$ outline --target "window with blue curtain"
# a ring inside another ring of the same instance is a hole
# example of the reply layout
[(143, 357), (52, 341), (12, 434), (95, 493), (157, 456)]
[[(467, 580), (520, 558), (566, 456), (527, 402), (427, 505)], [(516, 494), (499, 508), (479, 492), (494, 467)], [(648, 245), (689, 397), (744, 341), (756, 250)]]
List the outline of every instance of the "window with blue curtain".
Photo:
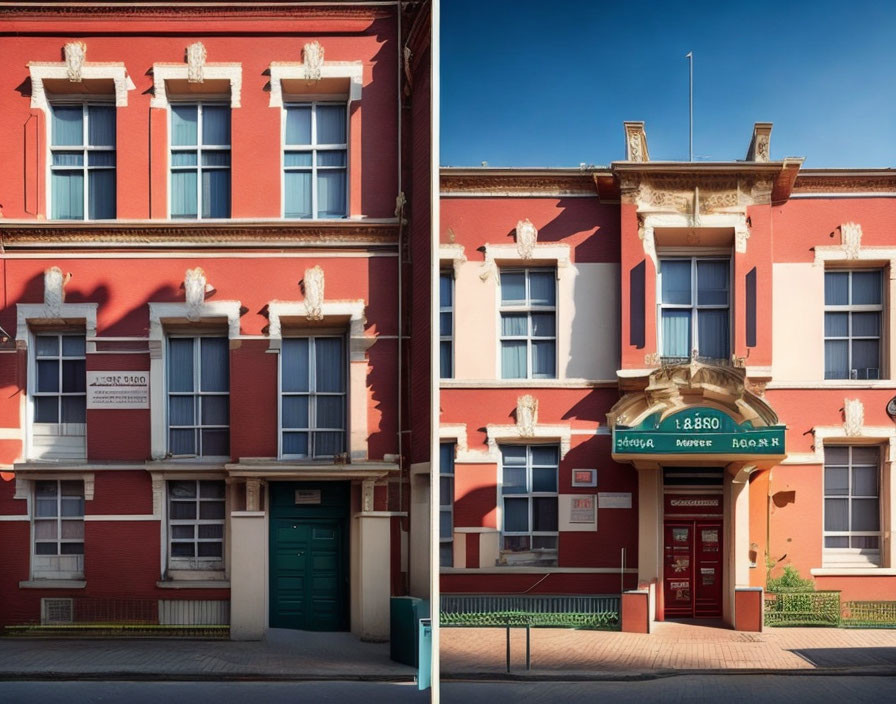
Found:
[(59, 220), (91, 220), (112, 219), (116, 218), (116, 108), (111, 105), (77, 104), (77, 105), (52, 105), (50, 137), (51, 150), (50, 217)]
[(716, 360), (728, 360), (730, 352), (730, 259), (692, 258), (661, 259), (659, 263), (659, 331), (661, 356), (668, 359), (688, 359), (695, 349), (698, 356)]
[(824, 566), (880, 566), (881, 512), (880, 499), (881, 455), (879, 446), (839, 446), (825, 445), (824, 450)]
[(558, 534), (558, 488), (559, 448), (555, 446), (525, 445), (501, 445), (502, 550), (509, 552), (536, 552), (541, 554), (534, 559), (541, 563), (556, 561)]
[(346, 375), (345, 340), (341, 337), (320, 336), (315, 337), (283, 338), (280, 356), (281, 361), (280, 378), (281, 456), (289, 458), (329, 458), (344, 452), (346, 445)]
[(453, 566), (453, 518), (455, 443), (440, 443), (439, 468), (440, 485), (439, 489), (440, 521), (439, 547), (440, 551), (440, 565), (449, 567)]
[(229, 106), (213, 104), (174, 104), (170, 107), (170, 217), (175, 218), (195, 219), (200, 218), (229, 218), (231, 210), (231, 114)]
[(345, 103), (310, 102), (285, 106), (284, 145), (284, 217), (300, 219), (345, 218), (347, 213), (347, 109)]
[(525, 269), (521, 270), (503, 270), (500, 275), (501, 302), (500, 317), (501, 378), (556, 378), (556, 272), (552, 269)]
[(453, 348), (454, 314), (453, 296), (454, 292), (454, 279), (450, 271), (441, 271), (439, 279), (440, 310), (439, 314), (440, 356), (440, 378), (453, 378)]
[(175, 457), (230, 457), (229, 408), (229, 340), (225, 337), (169, 337), (168, 342), (167, 378), (168, 404), (168, 452)]
[(882, 276), (880, 270), (837, 270), (825, 272), (825, 379), (879, 379), (881, 369), (881, 334), (883, 305)]

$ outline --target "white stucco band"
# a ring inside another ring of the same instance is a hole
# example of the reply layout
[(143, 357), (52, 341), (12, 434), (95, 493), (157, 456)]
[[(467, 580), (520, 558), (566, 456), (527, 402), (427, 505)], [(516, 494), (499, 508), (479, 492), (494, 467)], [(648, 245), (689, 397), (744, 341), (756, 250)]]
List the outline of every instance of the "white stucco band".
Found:
[(184, 303), (149, 303), (150, 397), (151, 421), (151, 455), (154, 460), (164, 459), (167, 452), (166, 367), (165, 325), (174, 323), (181, 324), (209, 325), (221, 321), (226, 323), (228, 339), (232, 340), (240, 336), (240, 301), (208, 301), (195, 306)]
[(468, 260), (464, 253), (464, 246), (459, 244), (439, 244), (439, 255), (440, 267), (445, 263), (450, 262), (456, 277), (460, 268)]
[[(269, 67), (271, 88), (269, 102), (270, 107), (282, 107), (284, 91), (282, 81), (287, 80), (305, 81), (308, 85), (308, 92), (313, 94), (316, 81), (307, 81), (305, 65), (299, 62), (272, 62)], [(363, 72), (363, 65), (361, 61), (349, 62), (331, 62), (325, 61), (319, 67), (320, 79), (347, 79), (348, 85), (348, 98), (350, 102), (361, 100), (362, 94)]]
[[(150, 106), (156, 108), (168, 108), (169, 102), (166, 81), (174, 80), (189, 81), (189, 67), (187, 63), (181, 64), (155, 63), (152, 67), (154, 87)], [(225, 80), (229, 82), (230, 90), (230, 108), (239, 108), (241, 103), (241, 86), (242, 76), (240, 63), (205, 63), (202, 67), (202, 81)]]
[(549, 425), (545, 424), (535, 424), (529, 433), (522, 433), (519, 425), (499, 425), (487, 424), (486, 429), (490, 457), (496, 462), (500, 460), (500, 454), (499, 443), (544, 443), (552, 441), (560, 443), (560, 459), (564, 458), (570, 449), (571, 445), (571, 430), (568, 424)]
[(532, 257), (522, 257), (517, 244), (490, 244), (485, 244), (484, 259), (480, 276), (481, 280), (486, 280), (492, 273), (497, 274), (498, 263), (505, 263), (517, 266), (535, 266), (546, 263), (555, 265), (558, 270), (558, 278), (562, 277), (561, 270), (570, 266), (570, 244), (534, 244)]
[[(115, 103), (116, 107), (127, 107), (127, 91), (135, 89), (135, 85), (127, 74), (124, 63), (117, 62), (111, 63), (88, 63), (83, 64), (80, 70), (81, 80), (109, 80), (113, 81)], [(68, 67), (65, 62), (30, 62), (28, 66), (31, 80), (31, 108), (37, 108), (49, 114), (49, 102), (44, 81), (49, 80), (64, 80), (69, 81)]]
[(18, 349), (27, 349), (29, 342), (29, 322), (35, 322), (67, 324), (84, 324), (87, 341), (87, 352), (95, 352), (95, 341), (97, 322), (97, 303), (63, 303), (55, 305), (41, 304), (20, 304), (17, 307), (16, 345)]
[(744, 208), (738, 208), (736, 212), (729, 212), (693, 215), (684, 213), (670, 212), (654, 212), (639, 210), (638, 215), (640, 221), (639, 234), (645, 255), (649, 257), (657, 266), (657, 259), (655, 233), (655, 228), (693, 228), (732, 229), (734, 236), (734, 249), (736, 253), (746, 253), (750, 232)]

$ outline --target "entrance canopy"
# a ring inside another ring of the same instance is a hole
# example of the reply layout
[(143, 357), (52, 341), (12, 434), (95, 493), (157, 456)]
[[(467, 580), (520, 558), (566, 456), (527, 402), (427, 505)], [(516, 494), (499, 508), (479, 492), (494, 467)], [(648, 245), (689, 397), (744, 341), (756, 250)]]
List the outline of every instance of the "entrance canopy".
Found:
[(745, 388), (745, 372), (743, 368), (715, 366), (693, 361), (689, 364), (665, 366), (641, 378), (624, 380), (628, 388), (643, 387), (625, 394), (608, 413), (608, 421), (613, 433), (612, 457), (619, 461), (687, 462), (696, 460), (700, 463), (749, 461), (771, 466), (785, 457), (785, 426), (778, 424), (777, 416), (766, 402)]

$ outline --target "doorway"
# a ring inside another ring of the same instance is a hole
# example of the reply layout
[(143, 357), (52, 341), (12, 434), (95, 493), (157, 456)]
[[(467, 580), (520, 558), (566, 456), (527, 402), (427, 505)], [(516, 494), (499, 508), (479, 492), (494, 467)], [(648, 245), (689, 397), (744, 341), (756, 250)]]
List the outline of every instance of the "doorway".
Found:
[(722, 613), (722, 521), (717, 519), (676, 519), (666, 519), (664, 526), (664, 610), (666, 618), (720, 618)]

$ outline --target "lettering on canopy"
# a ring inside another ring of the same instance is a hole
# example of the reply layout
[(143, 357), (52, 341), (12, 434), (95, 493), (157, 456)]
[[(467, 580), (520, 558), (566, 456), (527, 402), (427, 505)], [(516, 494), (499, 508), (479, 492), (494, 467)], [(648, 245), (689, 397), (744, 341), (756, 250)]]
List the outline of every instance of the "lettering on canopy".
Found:
[(750, 421), (738, 424), (724, 412), (708, 407), (686, 409), (662, 418), (660, 413), (654, 414), (635, 427), (616, 426), (613, 430), (613, 453), (619, 455), (689, 454), (734, 455), (785, 455), (785, 426), (779, 425), (755, 428)]

